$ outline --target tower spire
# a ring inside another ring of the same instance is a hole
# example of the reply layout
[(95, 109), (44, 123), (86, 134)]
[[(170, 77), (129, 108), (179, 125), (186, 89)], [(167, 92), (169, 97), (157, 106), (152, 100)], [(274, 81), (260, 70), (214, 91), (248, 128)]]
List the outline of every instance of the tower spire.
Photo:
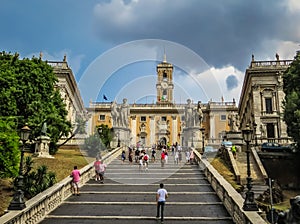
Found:
[(164, 49), (164, 53), (163, 62), (166, 63), (167, 63), (166, 56), (165, 47)]

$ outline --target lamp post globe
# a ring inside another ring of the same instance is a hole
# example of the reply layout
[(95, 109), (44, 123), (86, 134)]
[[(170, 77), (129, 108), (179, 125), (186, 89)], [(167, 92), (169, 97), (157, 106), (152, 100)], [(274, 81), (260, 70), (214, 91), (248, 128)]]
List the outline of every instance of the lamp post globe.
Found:
[(25, 208), (26, 207), (24, 199), (24, 193), (22, 189), (23, 185), (23, 160), (25, 149), (25, 144), (26, 142), (29, 138), (31, 131), (31, 129), (26, 125), (20, 129), (20, 140), (22, 141), (21, 156), (20, 161), (19, 174), (17, 178), (17, 190), (14, 195), (12, 200), (8, 208), (10, 210), (21, 210)]
[(247, 188), (245, 200), (243, 206), (243, 210), (246, 211), (258, 211), (258, 208), (256, 202), (255, 203), (254, 193), (255, 192), (251, 191), (252, 187), (252, 182), (250, 166), (250, 153), (249, 144), (252, 140), (253, 130), (251, 129), (250, 128), (249, 124), (247, 124), (245, 129), (242, 130), (242, 132), (243, 138), (246, 143), (247, 167)]

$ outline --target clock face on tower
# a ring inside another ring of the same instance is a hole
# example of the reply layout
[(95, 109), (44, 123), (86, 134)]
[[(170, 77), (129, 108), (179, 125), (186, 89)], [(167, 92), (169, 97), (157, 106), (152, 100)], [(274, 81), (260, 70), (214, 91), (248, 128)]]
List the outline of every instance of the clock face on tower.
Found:
[(162, 88), (164, 89), (168, 88), (168, 83), (164, 81), (161, 83)]

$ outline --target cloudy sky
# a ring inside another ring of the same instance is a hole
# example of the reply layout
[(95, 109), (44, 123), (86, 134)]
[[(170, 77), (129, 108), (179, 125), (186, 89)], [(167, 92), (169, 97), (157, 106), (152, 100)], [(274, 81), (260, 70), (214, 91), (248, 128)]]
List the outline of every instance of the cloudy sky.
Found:
[(2, 0), (0, 4), (0, 25), (1, 29), (0, 42), (1, 50), (20, 53), (21, 57), (27, 57), (38, 56), (42, 50), (44, 60), (62, 60), (65, 53), (69, 66), (72, 68), (86, 106), (90, 100), (102, 102), (104, 93), (110, 101), (116, 98), (118, 102), (125, 97), (131, 102), (152, 102), (155, 96), (156, 72), (156, 64), (163, 60), (164, 51), (167, 56), (167, 61), (174, 64), (175, 102), (184, 102), (188, 98), (205, 102), (209, 100), (220, 101), (222, 96), (227, 101), (231, 101), (234, 97), (238, 102), (245, 71), (249, 64), (253, 53), (256, 60), (275, 60), (275, 54), (279, 53), (280, 59), (292, 59), (299, 49), (300, 35), (300, 0), (254, 0), (250, 1), (234, 0), (93, 0), (86, 1), (78, 0), (62, 0), (40, 1), (36, 0), (18, 1)]

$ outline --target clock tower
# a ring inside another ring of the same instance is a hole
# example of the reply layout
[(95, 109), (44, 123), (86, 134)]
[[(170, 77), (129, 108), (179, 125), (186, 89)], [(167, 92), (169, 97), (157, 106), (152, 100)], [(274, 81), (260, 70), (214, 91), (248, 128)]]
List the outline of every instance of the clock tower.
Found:
[(156, 86), (157, 92), (157, 104), (172, 104), (173, 102), (173, 92), (174, 88), (173, 79), (173, 65), (167, 62), (166, 59), (166, 54), (164, 54), (164, 61), (157, 65), (157, 82)]

